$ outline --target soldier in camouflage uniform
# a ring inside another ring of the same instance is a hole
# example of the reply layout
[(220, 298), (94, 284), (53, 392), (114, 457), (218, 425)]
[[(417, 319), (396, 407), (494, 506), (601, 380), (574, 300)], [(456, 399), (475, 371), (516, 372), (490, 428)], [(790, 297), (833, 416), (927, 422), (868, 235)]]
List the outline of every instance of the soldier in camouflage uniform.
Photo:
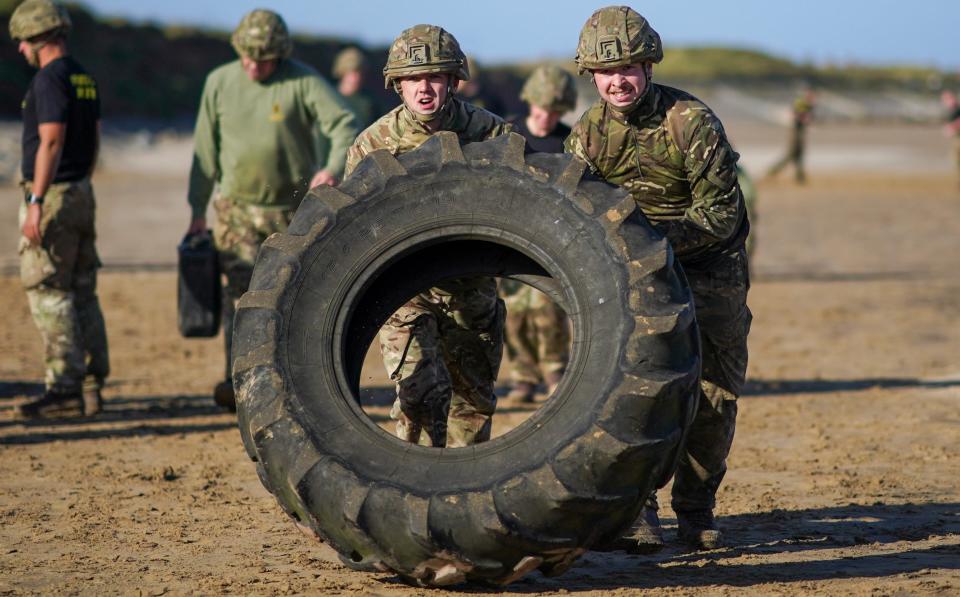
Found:
[(98, 412), (101, 407), (100, 390), (110, 370), (104, 321), (96, 292), (96, 276), (100, 263), (95, 246), (95, 200), (90, 180), (99, 145), (100, 107), (97, 83), (67, 52), (66, 37), (71, 25), (66, 9), (50, 0), (28, 0), (17, 7), (9, 21), (11, 38), (19, 41), (19, 50), (31, 65), (38, 68), (23, 102), (22, 175), (25, 201), (20, 210), (21, 237), (19, 246), (21, 277), (34, 320), (41, 333), (45, 349), (46, 393), (18, 407), (18, 415), (27, 418)]
[[(406, 441), (441, 447), (461, 447), (488, 440), (496, 401), (494, 386), (502, 355), (504, 308), (497, 296), (496, 280), (487, 276), (450, 280), (414, 297), (390, 317), (379, 334), (382, 357), (388, 373), (396, 383), (397, 399), (390, 415), (397, 421), (397, 435)], [(379, 119), (359, 136), (347, 154), (348, 175), (365, 155), (382, 148), (397, 156), (419, 146), (438, 131), (455, 131), (463, 143), (486, 140), (510, 131), (510, 126), (495, 115), (453, 97), (459, 81), (470, 79), (465, 58), (454, 36), (434, 25), (418, 25), (403, 31), (391, 46), (384, 71), (385, 83), (399, 94), (403, 103)]]
[(806, 180), (805, 175), (804, 161), (806, 142), (806, 130), (812, 121), (815, 102), (815, 93), (811, 90), (807, 90), (800, 96), (796, 98), (792, 106), (791, 126), (786, 154), (768, 170), (767, 176), (771, 177), (776, 175), (789, 164), (793, 163), (794, 167), (795, 179), (798, 184), (804, 184)]
[[(680, 538), (697, 549), (719, 546), (721, 538), (713, 517), (715, 495), (726, 470), (726, 459), (732, 442), (739, 395), (743, 386), (747, 363), (747, 337), (752, 317), (746, 303), (749, 280), (744, 244), (750, 229), (736, 177), (737, 153), (730, 147), (719, 119), (708, 107), (688, 93), (651, 82), (653, 65), (662, 59), (661, 39), (644, 18), (627, 6), (611, 6), (596, 11), (586, 22), (580, 36), (576, 59), (580, 72), (589, 71), (601, 97), (580, 119), (567, 142), (567, 150), (584, 159), (594, 173), (628, 190), (655, 228), (667, 237), (684, 268), (693, 294), (702, 343), (702, 372), (700, 401), (674, 481), (672, 506), (677, 515)], [(663, 544), (653, 495), (639, 520), (631, 549), (653, 552)]]
[[(207, 76), (194, 133), (195, 146), (188, 195), (192, 218), (187, 234), (205, 234), (207, 229), (205, 214), (214, 186), (218, 186), (215, 207), (217, 218), (213, 236), (220, 255), (221, 270), (226, 278), (223, 311), (227, 379), (216, 386), (214, 396), (217, 403), (231, 409), (235, 407), (231, 375), (232, 324), (237, 301), (247, 289), (259, 246), (269, 235), (285, 230), (306, 191), (314, 186), (336, 184), (344, 168), (346, 150), (358, 132), (353, 114), (332, 87), (314, 69), (289, 57), (293, 47), (284, 20), (273, 11), (257, 9), (244, 16), (232, 37), (232, 45), (241, 58), (220, 67)], [(326, 156), (319, 155), (318, 148), (325, 143), (330, 149)], [(323, 139), (315, 138), (318, 129)]]
[(338, 81), (337, 90), (353, 112), (357, 121), (357, 129), (362, 130), (372, 123), (377, 115), (376, 103), (371, 96), (363, 91), (364, 72), (366, 68), (366, 58), (360, 50), (354, 47), (348, 47), (340, 52), (335, 58), (332, 71), (333, 75)]
[(944, 90), (941, 94), (941, 102), (945, 110), (944, 119), (945, 117), (944, 133), (953, 140), (953, 157), (958, 173), (960, 173), (960, 104), (955, 93), (950, 90)]
[[(511, 402), (533, 402), (536, 386), (541, 382), (546, 383), (548, 395), (553, 393), (562, 378), (568, 360), (569, 330), (566, 317), (562, 309), (541, 292), (532, 287), (513, 280), (502, 280), (501, 292), (507, 308), (506, 325), (506, 345), (513, 387), (506, 399)], [(563, 143), (572, 129), (559, 122), (560, 118), (576, 106), (577, 96), (574, 78), (561, 68), (545, 64), (535, 69), (524, 84), (520, 98), (529, 105), (528, 114), (511, 121), (515, 131), (524, 136), (533, 151), (563, 153)]]

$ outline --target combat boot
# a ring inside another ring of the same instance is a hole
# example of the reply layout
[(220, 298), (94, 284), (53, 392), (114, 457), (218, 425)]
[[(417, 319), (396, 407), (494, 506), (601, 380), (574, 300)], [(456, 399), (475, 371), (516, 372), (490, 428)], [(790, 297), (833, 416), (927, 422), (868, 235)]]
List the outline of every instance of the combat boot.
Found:
[(235, 392), (231, 380), (227, 380), (216, 384), (214, 391), (214, 400), (217, 405), (232, 412), (236, 412)]
[(663, 532), (658, 515), (658, 506), (655, 495), (651, 495), (646, 501), (632, 528), (624, 535), (615, 540), (600, 551), (625, 551), (630, 554), (651, 555), (660, 551), (665, 546)]
[(513, 385), (513, 387), (506, 397), (506, 402), (515, 404), (522, 403), (532, 403), (534, 400), (534, 396), (535, 390), (534, 385), (528, 382), (518, 382)]
[(83, 401), (83, 414), (87, 416), (92, 416), (102, 411), (103, 406), (102, 401), (101, 389), (102, 382), (97, 380), (90, 380), (85, 381), (82, 393)]
[(22, 419), (34, 419), (55, 418), (71, 416), (80, 416), (83, 412), (83, 398), (80, 392), (70, 392), (64, 393), (48, 390), (43, 395), (17, 406), (15, 410), (16, 417)]
[(678, 525), (678, 538), (689, 547), (698, 550), (708, 550), (717, 549), (723, 546), (723, 534), (718, 528), (711, 510), (705, 509), (680, 512), (676, 512)]

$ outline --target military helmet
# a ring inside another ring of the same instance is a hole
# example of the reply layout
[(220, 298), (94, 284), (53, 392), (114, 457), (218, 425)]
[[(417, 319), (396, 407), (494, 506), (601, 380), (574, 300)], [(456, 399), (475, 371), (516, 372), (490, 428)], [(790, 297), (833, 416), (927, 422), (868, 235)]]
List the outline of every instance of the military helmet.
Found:
[(244, 16), (231, 37), (231, 43), (237, 53), (257, 61), (268, 60), (288, 57), (292, 50), (292, 42), (286, 24), (280, 15), (272, 11), (264, 9), (255, 9)]
[(556, 66), (550, 65), (544, 65), (537, 67), (526, 81), (521, 92), (520, 98), (529, 104), (538, 106), (553, 112), (567, 112), (575, 108), (577, 99), (577, 92), (574, 79), (568, 72)]
[(18, 6), (12, 14), (9, 21), (9, 29), (12, 40), (26, 40), (48, 32), (59, 30), (65, 34), (71, 28), (71, 20), (65, 8), (61, 5), (50, 0), (26, 0)]
[(643, 16), (627, 6), (608, 6), (594, 12), (584, 25), (580, 34), (575, 60), (580, 74), (588, 70), (610, 68), (645, 62), (659, 63), (663, 58), (663, 51), (660, 37)]
[(390, 48), (386, 65), (383, 70), (385, 81), (385, 87), (389, 88), (392, 82), (399, 78), (413, 75), (431, 73), (448, 73), (462, 81), (469, 81), (469, 70), (465, 56), (454, 36), (442, 28), (432, 25), (420, 24), (405, 30), (395, 39)]
[(339, 79), (349, 72), (354, 71), (362, 71), (366, 63), (365, 55), (358, 49), (354, 47), (348, 47), (337, 54), (333, 64), (332, 72), (334, 77)]

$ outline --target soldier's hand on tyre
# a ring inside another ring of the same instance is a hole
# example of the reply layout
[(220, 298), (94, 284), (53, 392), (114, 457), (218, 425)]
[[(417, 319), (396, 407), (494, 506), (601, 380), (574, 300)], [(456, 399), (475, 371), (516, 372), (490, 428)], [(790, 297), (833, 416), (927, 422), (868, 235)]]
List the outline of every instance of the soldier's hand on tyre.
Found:
[(325, 170), (321, 170), (314, 175), (310, 183), (310, 187), (311, 189), (321, 185), (334, 186), (338, 183), (337, 178)]
[(42, 218), (42, 205), (38, 204), (32, 204), (27, 206), (27, 213), (22, 228), (22, 235), (29, 240), (32, 245), (39, 245), (41, 241), (40, 223)]

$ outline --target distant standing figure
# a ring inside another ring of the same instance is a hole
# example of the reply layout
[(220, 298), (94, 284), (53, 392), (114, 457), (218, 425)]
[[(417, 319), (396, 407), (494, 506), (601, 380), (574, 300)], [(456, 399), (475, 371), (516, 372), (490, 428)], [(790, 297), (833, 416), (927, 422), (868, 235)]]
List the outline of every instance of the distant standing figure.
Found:
[(9, 21), (11, 39), (19, 41), (19, 51), (30, 65), (38, 68), (23, 101), (22, 182), (25, 200), (20, 209), (20, 272), (33, 318), (41, 333), (45, 349), (45, 393), (18, 407), (18, 416), (29, 419), (77, 414), (91, 415), (101, 410), (101, 389), (109, 372), (108, 346), (103, 316), (96, 292), (96, 276), (100, 263), (95, 246), (95, 199), (90, 180), (99, 148), (100, 106), (97, 82), (68, 54), (66, 39), (72, 23), (64, 7), (49, 0), (27, 0), (17, 7)]
[(959, 175), (960, 173), (960, 103), (955, 93), (949, 90), (944, 90), (941, 95), (941, 100), (946, 110), (944, 130), (947, 135), (953, 138), (954, 146), (954, 158)]
[(332, 68), (333, 75), (338, 81), (337, 89), (355, 115), (357, 122), (357, 128), (362, 131), (372, 123), (379, 115), (376, 109), (376, 103), (370, 95), (363, 91), (364, 74), (366, 67), (366, 59), (363, 53), (358, 48), (348, 47), (340, 52), (336, 57)]
[[(501, 292), (507, 308), (505, 337), (513, 387), (506, 399), (511, 402), (533, 402), (536, 386), (542, 382), (546, 384), (548, 395), (553, 393), (563, 376), (567, 364), (570, 335), (566, 316), (562, 309), (541, 292), (528, 285), (512, 280), (501, 280)], [(572, 130), (559, 121), (562, 116), (576, 107), (577, 95), (575, 81), (569, 73), (556, 66), (544, 65), (535, 69), (523, 86), (520, 97), (529, 107), (528, 115), (512, 120), (514, 130), (525, 137), (530, 148), (537, 152), (562, 153), (564, 141)]]
[(813, 119), (815, 104), (815, 93), (811, 90), (807, 90), (794, 101), (792, 109), (792, 124), (790, 132), (787, 151), (783, 158), (773, 165), (768, 172), (768, 176), (775, 176), (787, 165), (793, 161), (795, 172), (795, 179), (798, 184), (804, 184), (806, 180), (804, 165), (804, 159), (806, 140), (806, 129)]
[[(245, 15), (230, 40), (240, 58), (211, 71), (205, 83), (194, 133), (195, 146), (188, 193), (191, 219), (187, 234), (205, 234), (207, 229), (206, 212), (215, 185), (217, 190), (214, 238), (220, 257), (221, 270), (226, 278), (223, 311), (226, 362), (225, 379), (214, 388), (214, 399), (220, 406), (235, 409), (231, 372), (232, 325), (236, 304), (248, 287), (260, 244), (273, 233), (285, 231), (304, 194), (314, 186), (336, 184), (344, 171), (347, 149), (357, 134), (354, 115), (333, 88), (314, 69), (289, 57), (293, 48), (285, 22), (278, 13), (258, 8)], [(329, 143), (325, 162), (320, 164), (319, 143)]]

